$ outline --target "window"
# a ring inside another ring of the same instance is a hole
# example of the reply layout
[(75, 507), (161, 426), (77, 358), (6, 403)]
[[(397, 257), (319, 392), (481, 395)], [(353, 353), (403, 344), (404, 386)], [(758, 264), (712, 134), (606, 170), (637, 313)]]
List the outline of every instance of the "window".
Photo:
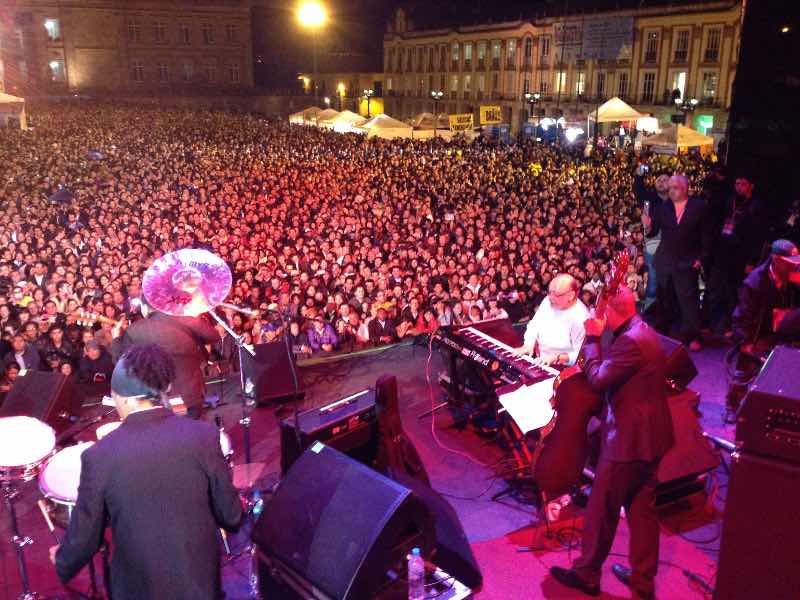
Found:
[(142, 42), (142, 36), (141, 25), (139, 21), (135, 20), (130, 20), (128, 23), (128, 42)]
[(596, 85), (596, 95), (599, 99), (605, 96), (606, 77), (606, 72), (597, 72)]
[(495, 73), (492, 73), (492, 90), (493, 92), (497, 92), (499, 88), (499, 75), (496, 71)]
[(61, 59), (57, 59), (49, 61), (50, 79), (52, 82), (63, 83), (66, 79), (65, 74), (64, 61)]
[(137, 60), (132, 62), (131, 67), (131, 75), (134, 82), (140, 83), (144, 82), (144, 66), (142, 62)]
[(465, 97), (469, 95), (471, 91), (471, 74), (465, 74), (464, 77), (464, 85), (463, 83)]
[(576, 74), (575, 85), (575, 91), (576, 95), (583, 95), (585, 92), (585, 72), (579, 72)]
[(214, 44), (214, 29), (213, 24), (209, 23), (204, 23), (202, 26), (202, 35), (204, 44), (209, 45)]
[(561, 93), (565, 92), (566, 79), (567, 73), (562, 71), (563, 72), (557, 72), (555, 75), (554, 91), (557, 93)]
[(19, 69), (20, 77), (23, 82), (27, 82), (29, 79), (29, 74), (27, 62), (22, 59), (19, 63)]
[(384, 70), (388, 72), (389, 71), (391, 70), (391, 66), (393, 63), (394, 50), (395, 49), (391, 48), (387, 51), (385, 58), (385, 63)]
[(237, 25), (233, 24), (226, 24), (225, 28), (226, 42), (229, 44), (234, 44), (238, 43), (238, 30)]
[(688, 59), (688, 55), (690, 35), (690, 30), (683, 29), (677, 32), (674, 58), (674, 62), (679, 63), (685, 63)]
[(50, 18), (44, 19), (44, 27), (47, 31), (48, 41), (51, 42), (59, 41), (61, 38), (60, 27), (60, 23), (58, 19)]
[(190, 62), (184, 62), (182, 68), (182, 75), (183, 81), (187, 83), (192, 81), (193, 75), (193, 64)]
[(626, 71), (619, 74), (618, 83), (618, 95), (623, 98), (628, 95), (629, 81), (629, 75)]
[(228, 81), (231, 83), (240, 83), (240, 68), (238, 63), (230, 63), (227, 65), (227, 69)]
[(658, 32), (651, 31), (646, 34), (645, 52), (644, 61), (646, 63), (655, 63), (657, 60), (659, 37)]
[(493, 68), (498, 68), (501, 55), (502, 43), (500, 40), (492, 40), (492, 56)]
[(455, 63), (456, 63), (460, 60), (459, 53), (459, 43), (457, 42), (453, 42), (451, 48), (451, 60)]
[(515, 64), (516, 60), (516, 42), (515, 38), (507, 41), (507, 60), (508, 64)]
[(549, 90), (549, 83), (547, 80), (543, 79), (540, 82), (539, 86), (539, 90), (540, 94), (544, 95), (548, 94)]
[(708, 31), (704, 56), (704, 61), (709, 62), (715, 62), (719, 60), (721, 36), (721, 29), (717, 28), (713, 28)]
[(188, 24), (181, 24), (179, 27), (179, 39), (181, 44), (186, 45), (191, 45), (191, 32), (190, 28)]
[(15, 35), (17, 42), (18, 48), (21, 52), (25, 50), (25, 36), (24, 31), (20, 28), (15, 28)]
[(472, 53), (473, 47), (471, 42), (464, 43), (464, 63), (466, 68), (469, 68), (471, 65), (472, 57)]
[(169, 68), (167, 64), (162, 62), (157, 64), (158, 78), (160, 83), (169, 83)]
[(451, 84), (450, 88), (453, 93), (457, 92), (458, 90), (458, 86), (459, 80), (458, 75), (452, 75), (451, 78)]
[(479, 93), (482, 93), (486, 91), (486, 78), (484, 73), (479, 73), (477, 76), (477, 89)]
[(393, 81), (392, 77), (387, 77), (386, 82), (386, 88), (388, 92), (394, 91), (393, 90)]
[(671, 87), (671, 93), (675, 95), (674, 97), (683, 98), (685, 94), (686, 88), (687, 72), (675, 72), (673, 75)]
[(487, 49), (487, 43), (484, 41), (479, 41), (477, 44), (477, 58), (480, 68), (485, 64)]
[(703, 74), (702, 87), (702, 96), (704, 100), (709, 101), (714, 100), (717, 92), (718, 76), (716, 72), (706, 72)]
[(446, 68), (446, 47), (441, 45), (440, 49), (439, 64), (439, 69), (441, 70), (445, 70)]
[(545, 36), (540, 38), (541, 44), (541, 55), (542, 59), (547, 59), (550, 55), (550, 48), (551, 42), (550, 37)]
[(529, 37), (525, 39), (524, 50), (524, 60), (525, 64), (530, 64), (532, 56), (532, 45), (533, 43), (532, 38)]
[(154, 35), (154, 41), (158, 43), (164, 43), (166, 40), (166, 24), (163, 22), (155, 22), (153, 31)]
[(416, 54), (416, 71), (422, 71), (424, 63), (423, 51), (423, 47), (418, 47)]
[(423, 77), (419, 77), (417, 81), (417, 95), (421, 97), (425, 95), (425, 80)]
[(526, 77), (523, 80), (523, 87), (522, 92), (523, 96), (528, 93), (530, 92), (530, 79)]
[(642, 98), (642, 102), (652, 102), (654, 98), (655, 82), (655, 73), (651, 72), (646, 72), (643, 77)]

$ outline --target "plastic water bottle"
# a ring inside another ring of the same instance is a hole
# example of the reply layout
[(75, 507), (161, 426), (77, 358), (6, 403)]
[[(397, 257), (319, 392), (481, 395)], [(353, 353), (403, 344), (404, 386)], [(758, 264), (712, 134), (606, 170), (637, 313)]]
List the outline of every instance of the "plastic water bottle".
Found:
[(412, 549), (411, 553), (408, 557), (408, 600), (424, 600), (425, 596), (424, 583), (424, 561), (421, 556), (420, 549), (416, 547)]

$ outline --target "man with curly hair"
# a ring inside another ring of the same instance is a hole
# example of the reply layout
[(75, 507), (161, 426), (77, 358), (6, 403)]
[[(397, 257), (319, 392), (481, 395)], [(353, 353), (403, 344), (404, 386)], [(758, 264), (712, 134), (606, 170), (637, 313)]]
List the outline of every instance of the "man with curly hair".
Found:
[(51, 558), (61, 581), (68, 582), (91, 560), (103, 541), (106, 524), (110, 523), (113, 541), (111, 576), (112, 597), (118, 600), (174, 599), (215, 600), (222, 597), (217, 529), (236, 530), (242, 517), (242, 506), (221, 451), (218, 430), (211, 424), (175, 416), (165, 405), (168, 390), (175, 378), (175, 363), (163, 349), (152, 344), (133, 346), (124, 353), (115, 367), (111, 382), (112, 395), (123, 424), (83, 453), (77, 503), (61, 545), (51, 548)]

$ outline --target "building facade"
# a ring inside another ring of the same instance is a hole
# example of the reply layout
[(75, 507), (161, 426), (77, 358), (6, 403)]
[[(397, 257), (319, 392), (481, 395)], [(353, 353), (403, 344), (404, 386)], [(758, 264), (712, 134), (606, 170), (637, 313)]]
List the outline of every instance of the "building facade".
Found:
[(250, 0), (187, 0), (166, 3), (155, 0), (5, 0), (0, 10), (0, 88), (15, 95), (41, 95), (86, 92), (132, 92), (163, 93), (227, 91), (253, 86)]
[[(324, 108), (329, 107), (340, 111), (347, 110), (361, 114), (365, 116), (378, 114), (384, 112), (384, 72), (342, 72), (340, 73), (321, 73), (317, 74), (318, 84), (319, 107)], [(304, 73), (299, 74), (298, 79), (309, 105), (313, 104), (313, 73)], [(371, 90), (372, 94), (368, 103), (364, 91)]]
[[(741, 2), (722, 0), (703, 4), (686, 4), (582, 15), (573, 15), (450, 29), (415, 31), (409, 28), (404, 13), (400, 10), (384, 39), (384, 91), (387, 114), (404, 119), (424, 111), (433, 111), (432, 90), (444, 92), (437, 109), (452, 114), (473, 112), (477, 124), (479, 105), (502, 106), (503, 119), (515, 132), (532, 116), (564, 116), (568, 122), (585, 122), (589, 112), (607, 99), (617, 95), (641, 111), (658, 117), (662, 125), (681, 113), (674, 100), (697, 101), (686, 122), (703, 131), (725, 128), (740, 39)], [(525, 100), (525, 93), (539, 93), (535, 105)]]

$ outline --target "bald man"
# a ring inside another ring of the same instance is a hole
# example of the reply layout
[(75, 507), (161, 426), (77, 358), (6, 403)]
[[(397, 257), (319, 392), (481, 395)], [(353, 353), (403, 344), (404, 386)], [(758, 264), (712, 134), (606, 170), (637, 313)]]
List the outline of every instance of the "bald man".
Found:
[(567, 274), (558, 274), (550, 283), (547, 297), (543, 300), (534, 316), (527, 326), (524, 338), (524, 345), (515, 350), (517, 355), (528, 354), (535, 355), (538, 362), (548, 365), (569, 365), (574, 364), (584, 340), (584, 322), (589, 316), (588, 308), (577, 298), (581, 287), (574, 278)]
[[(658, 564), (659, 527), (655, 506), (656, 473), (661, 458), (673, 443), (672, 421), (666, 397), (665, 374), (666, 358), (657, 334), (636, 313), (636, 301), (630, 289), (624, 286), (609, 300), (605, 319), (591, 318), (585, 322), (586, 342), (583, 351), (584, 371), (591, 387), (604, 395), (602, 447), (584, 523), (581, 555), (569, 570), (554, 566), (550, 572), (560, 583), (595, 596), (600, 592), (601, 568), (609, 553), (615, 536), (621, 507), (625, 506), (630, 532), (629, 557), (632, 569), (615, 564), (611, 570), (622, 582), (631, 587), (635, 598), (654, 598), (654, 581)], [(602, 357), (600, 337), (606, 327), (614, 336), (606, 355)]]

